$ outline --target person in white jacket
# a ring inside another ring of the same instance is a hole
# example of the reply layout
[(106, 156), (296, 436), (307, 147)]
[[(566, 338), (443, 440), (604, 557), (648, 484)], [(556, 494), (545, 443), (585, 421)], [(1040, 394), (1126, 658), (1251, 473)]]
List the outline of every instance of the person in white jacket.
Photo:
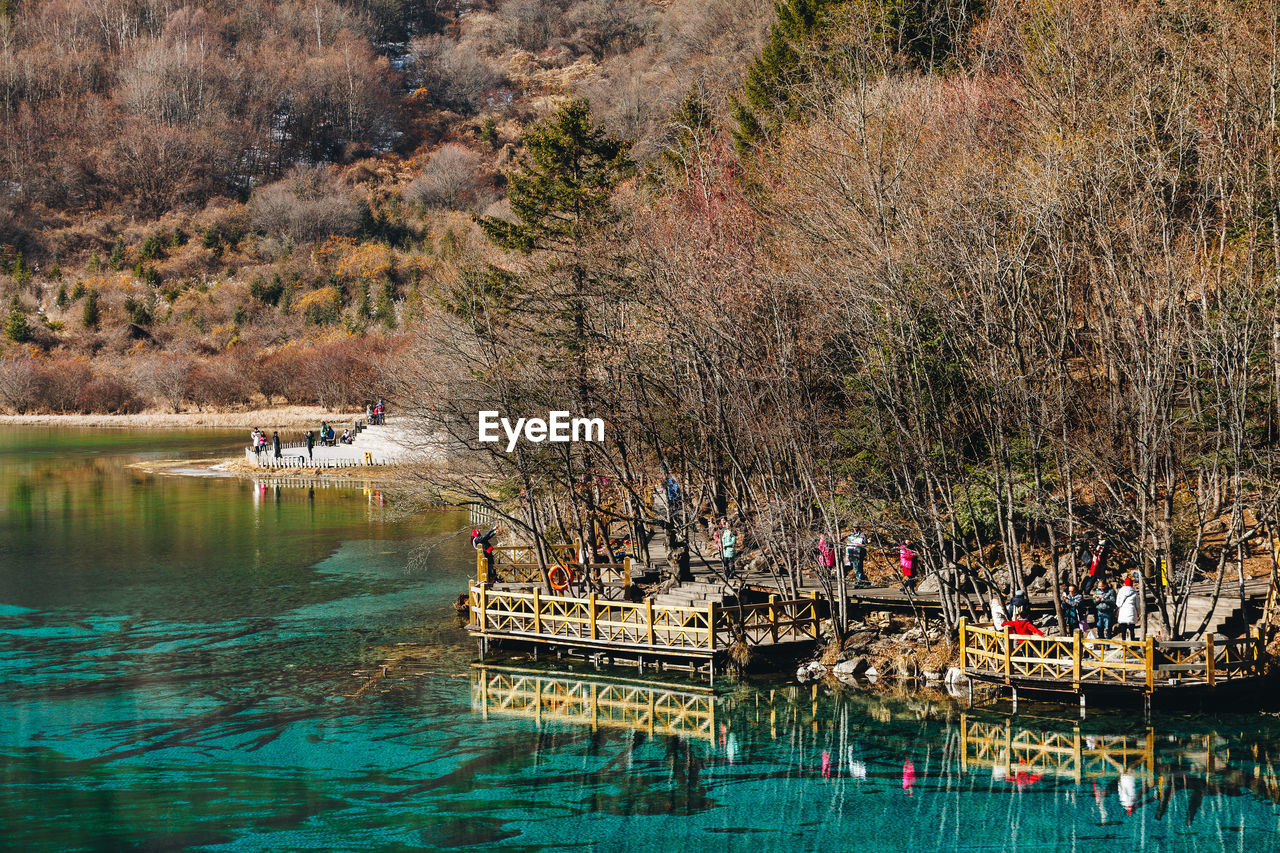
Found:
[(1132, 577), (1125, 577), (1124, 584), (1119, 591), (1116, 598), (1117, 612), (1117, 625), (1120, 639), (1136, 640), (1136, 626), (1138, 619), (1138, 593), (1133, 587)]

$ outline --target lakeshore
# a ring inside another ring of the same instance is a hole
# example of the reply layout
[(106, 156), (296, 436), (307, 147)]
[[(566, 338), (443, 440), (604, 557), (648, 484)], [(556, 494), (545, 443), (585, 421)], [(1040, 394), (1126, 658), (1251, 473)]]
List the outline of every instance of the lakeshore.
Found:
[(267, 429), (304, 429), (317, 427), (322, 420), (340, 423), (363, 417), (363, 412), (334, 411), (316, 406), (284, 406), (240, 410), (169, 412), (157, 411), (132, 414), (0, 414), (0, 426), (74, 427), (141, 430), (220, 429), (242, 429), (246, 431), (256, 427)]

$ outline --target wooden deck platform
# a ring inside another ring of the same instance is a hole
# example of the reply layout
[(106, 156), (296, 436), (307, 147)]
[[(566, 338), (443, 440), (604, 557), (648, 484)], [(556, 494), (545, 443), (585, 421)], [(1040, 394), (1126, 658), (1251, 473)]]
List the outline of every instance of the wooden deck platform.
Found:
[(499, 590), (478, 582), (470, 588), (468, 598), (470, 617), (467, 630), (480, 640), (484, 652), (492, 642), (505, 640), (592, 649), (634, 659), (638, 656), (712, 659), (740, 640), (752, 647), (815, 643), (818, 639), (824, 613), (819, 599), (773, 600), (760, 604), (697, 608), (655, 604), (651, 598), (641, 602), (604, 599), (592, 593), (585, 597), (544, 594), (537, 586), (529, 591)]
[(1260, 630), (1238, 640), (1216, 640), (1212, 634), (1193, 641), (1159, 641), (1151, 637), (1138, 641), (1084, 638), (1078, 631), (1069, 637), (1019, 635), (995, 629), (971, 626), (960, 620), (960, 666), (968, 677), (1023, 691), (1040, 693), (1105, 694), (1126, 694), (1150, 697), (1156, 694), (1206, 692), (1235, 687), (1258, 680), (1262, 676), (1263, 644)]

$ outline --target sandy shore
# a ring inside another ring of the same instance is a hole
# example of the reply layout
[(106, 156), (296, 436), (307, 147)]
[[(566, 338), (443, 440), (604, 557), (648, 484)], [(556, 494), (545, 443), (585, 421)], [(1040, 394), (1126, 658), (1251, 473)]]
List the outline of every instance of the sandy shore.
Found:
[(185, 412), (181, 413), (151, 412), (123, 415), (80, 415), (76, 414), (56, 415), (0, 415), (0, 426), (10, 425), (148, 429), (192, 429), (205, 428), (250, 429), (256, 426), (266, 430), (284, 428), (316, 428), (323, 419), (340, 425), (365, 416), (363, 412), (335, 412), (312, 406), (289, 406), (233, 412)]
[(135, 462), (129, 466), (133, 469), (149, 473), (204, 477), (231, 477), (258, 481), (306, 480), (365, 484), (369, 483), (384, 484), (396, 477), (403, 470), (398, 466), (364, 466), (344, 468), (325, 468), (299, 467), (267, 469), (258, 466), (242, 458), (210, 457), (178, 460), (150, 460)]

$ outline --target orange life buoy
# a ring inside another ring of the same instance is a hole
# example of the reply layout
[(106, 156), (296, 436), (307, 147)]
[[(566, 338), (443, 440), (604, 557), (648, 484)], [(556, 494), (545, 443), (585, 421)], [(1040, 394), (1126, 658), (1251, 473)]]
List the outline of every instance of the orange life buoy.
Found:
[(573, 578), (573, 572), (565, 566), (557, 564), (548, 572), (548, 579), (552, 588), (558, 591), (563, 591), (568, 587)]

